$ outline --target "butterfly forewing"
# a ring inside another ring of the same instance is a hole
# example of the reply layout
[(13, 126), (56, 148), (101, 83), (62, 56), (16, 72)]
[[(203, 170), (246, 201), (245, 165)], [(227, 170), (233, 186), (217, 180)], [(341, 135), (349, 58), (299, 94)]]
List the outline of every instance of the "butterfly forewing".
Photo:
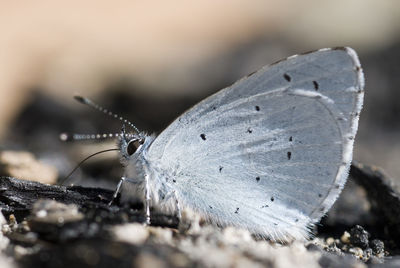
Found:
[(197, 210), (212, 221), (225, 225), (241, 226), (263, 236), (284, 240), (307, 237), (310, 226), (317, 221), (333, 204), (345, 182), (351, 159), (352, 147), (363, 98), (363, 77), (355, 52), (348, 48), (326, 49), (303, 55), (295, 56), (265, 68), (204, 100), (178, 118), (155, 139), (147, 154), (148, 163), (165, 175), (173, 177), (174, 185), (183, 204)]

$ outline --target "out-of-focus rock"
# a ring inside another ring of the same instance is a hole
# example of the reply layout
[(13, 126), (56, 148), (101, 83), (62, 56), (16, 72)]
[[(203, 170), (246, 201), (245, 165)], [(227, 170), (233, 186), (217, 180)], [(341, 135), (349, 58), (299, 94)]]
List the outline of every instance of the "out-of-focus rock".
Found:
[[(7, 224), (7, 222), (5, 218), (1, 212), (0, 213), (0, 252), (4, 250), (7, 246), (9, 244), (9, 240), (8, 238), (4, 236), (3, 231), (3, 226)], [(0, 267), (2, 267), (1, 264)]]
[(17, 266), (17, 265), (12, 258), (5, 256), (7, 255), (1, 254), (0, 255), (0, 267), (5, 268), (16, 268), (20, 266)]
[(350, 242), (354, 245), (359, 247), (363, 249), (366, 249), (369, 245), (369, 240), (370, 234), (361, 226), (357, 225), (351, 229), (350, 232)]
[(379, 255), (380, 254), (384, 253), (384, 243), (381, 241), (377, 239), (375, 239), (370, 242), (370, 244), (371, 248), (375, 254)]
[(340, 236), (340, 241), (344, 244), (349, 244), (350, 242), (350, 233), (346, 231), (345, 231), (341, 237)]
[(0, 175), (13, 177), (25, 180), (35, 181), (47, 184), (55, 184), (57, 180), (58, 174), (57, 170), (54, 167), (39, 161), (34, 157), (34, 155), (28, 152), (12, 151), (0, 151)]
[(371, 207), (371, 212), (378, 223), (374, 224), (380, 224), (384, 223), (385, 227), (385, 232), (389, 232), (392, 239), (393, 239), (397, 245), (400, 237), (400, 192), (397, 185), (395, 184), (393, 179), (386, 175), (382, 169), (375, 166), (369, 166), (354, 162), (350, 170), (350, 175), (358, 185), (362, 186), (366, 191)]
[(4, 235), (4, 231), (8, 229), (9, 228), (3, 228), (3, 226), (7, 226), (7, 222), (0, 209), (0, 267), (5, 268), (13, 268), (17, 267), (12, 258), (5, 255), (3, 253), (6, 249), (9, 244), (10, 240)]
[(115, 237), (116, 241), (124, 242), (133, 244), (137, 245), (142, 244), (146, 241), (149, 236), (149, 231), (143, 224), (135, 223), (128, 223), (130, 224), (119, 225), (113, 226), (111, 230)]
[(32, 210), (32, 214), (30, 218), (30, 222), (37, 222), (35, 223), (43, 222), (59, 224), (63, 224), (69, 222), (78, 221), (83, 219), (84, 215), (78, 211), (78, 207), (73, 204), (64, 204), (53, 200), (49, 200), (41, 199), (36, 202), (33, 206)]

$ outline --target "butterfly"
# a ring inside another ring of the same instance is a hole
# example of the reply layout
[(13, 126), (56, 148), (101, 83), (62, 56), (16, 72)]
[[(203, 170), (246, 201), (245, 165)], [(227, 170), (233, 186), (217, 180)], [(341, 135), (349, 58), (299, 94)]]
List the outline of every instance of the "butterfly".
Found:
[[(353, 145), (364, 95), (364, 77), (356, 52), (349, 47), (329, 48), (290, 57), (263, 68), (238, 81), (232, 85), (208, 97), (181, 115), (156, 137), (142, 132), (125, 120), (131, 132), (124, 128), (119, 137), (119, 148), (125, 169), (114, 196), (120, 196), (120, 202), (144, 202), (147, 224), (151, 221), (151, 208), (180, 215), (183, 208), (190, 208), (212, 223), (222, 226), (234, 226), (247, 229), (253, 234), (276, 241), (302, 240), (311, 237), (313, 227), (330, 208), (338, 197), (347, 179), (352, 157)], [(89, 100), (81, 97), (80, 101), (88, 104)]]

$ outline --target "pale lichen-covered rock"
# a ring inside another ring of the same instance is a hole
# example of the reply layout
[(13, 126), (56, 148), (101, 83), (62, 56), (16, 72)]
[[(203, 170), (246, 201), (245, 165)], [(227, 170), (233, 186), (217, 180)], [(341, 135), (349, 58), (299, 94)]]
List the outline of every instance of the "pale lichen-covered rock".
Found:
[(56, 168), (50, 165), (44, 163), (36, 159), (34, 155), (28, 152), (10, 151), (0, 151), (0, 175), (13, 177), (25, 180), (35, 181), (47, 184), (54, 184), (57, 182), (58, 172)]

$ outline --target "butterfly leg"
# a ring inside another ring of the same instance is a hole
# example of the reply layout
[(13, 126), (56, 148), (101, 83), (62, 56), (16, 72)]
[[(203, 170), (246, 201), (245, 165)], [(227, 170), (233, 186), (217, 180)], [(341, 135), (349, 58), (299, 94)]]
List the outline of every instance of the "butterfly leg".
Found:
[(122, 184), (125, 180), (126, 179), (125, 177), (121, 177), (121, 178), (114, 193), (112, 198), (108, 205), (111, 206), (115, 199), (117, 198), (118, 194), (120, 191)]
[(146, 222), (144, 222), (148, 225), (150, 225), (151, 221), (150, 220), (150, 197), (149, 180), (147, 173), (145, 176), (145, 204), (146, 218)]

